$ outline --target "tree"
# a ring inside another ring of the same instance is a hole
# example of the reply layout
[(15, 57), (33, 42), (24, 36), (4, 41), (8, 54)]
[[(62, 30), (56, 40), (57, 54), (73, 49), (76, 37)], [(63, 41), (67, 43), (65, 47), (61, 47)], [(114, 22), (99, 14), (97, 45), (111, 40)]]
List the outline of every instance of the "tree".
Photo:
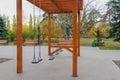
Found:
[(14, 41), (16, 39), (16, 35), (17, 27), (16, 16), (14, 14), (13, 18), (12, 29), (13, 30), (10, 30), (8, 35), (10, 40), (10, 41)]
[(8, 33), (8, 37), (9, 41), (14, 41), (16, 37), (16, 32), (14, 30), (10, 30)]
[[(101, 21), (101, 17), (100, 8), (97, 9), (95, 5), (94, 7), (93, 4), (95, 0), (88, 0), (86, 1), (85, 1), (83, 6), (84, 6), (82, 11), (81, 14), (81, 36), (86, 37), (89, 37), (87, 36), (88, 34), (88, 33), (91, 29), (93, 27), (100, 21)], [(98, 19), (99, 19), (99, 20), (98, 21)]]
[(120, 5), (120, 0), (111, 0), (107, 3), (110, 4), (106, 6), (108, 6), (108, 10), (112, 10), (113, 11), (110, 17), (110, 23), (111, 29), (109, 31), (109, 36), (107, 37), (111, 38), (115, 38), (114, 41), (116, 41), (120, 42), (120, 7), (119, 9)]
[(7, 30), (10, 31), (10, 22), (9, 17), (7, 17), (6, 26)]
[(16, 30), (17, 24), (15, 15), (14, 14), (13, 19), (12, 30), (14, 30), (16, 33)]
[(69, 39), (70, 37), (71, 35), (72, 37), (72, 14), (60, 14), (56, 15), (56, 18), (57, 16), (56, 21), (60, 26), (61, 27), (64, 39)]
[(5, 25), (5, 26), (9, 32), (10, 29), (10, 21), (8, 16), (4, 15), (3, 14), (3, 18)]
[(2, 17), (0, 17), (0, 39), (7, 39), (7, 31), (5, 23)]
[[(51, 18), (51, 25), (52, 23), (51, 28), (51, 37), (54, 38), (61, 37), (62, 35), (62, 31), (58, 24), (53, 20)], [(43, 37), (43, 40), (47, 37), (48, 33), (48, 20), (44, 20), (42, 23), (42, 27), (41, 25), (40, 30), (41, 34), (40, 32), (42, 39)]]
[[(100, 37), (105, 38), (109, 35), (108, 33), (108, 29), (109, 31), (111, 27), (109, 26), (110, 25), (105, 22), (100, 22), (98, 26), (98, 28), (100, 33)], [(96, 38), (97, 36), (97, 28), (95, 26), (91, 28), (89, 32), (89, 34), (91, 34), (95, 36)]]
[[(43, 16), (42, 22), (43, 21), (48, 19), (48, 15), (45, 11), (42, 16)], [(51, 14), (51, 17), (54, 21), (56, 18), (57, 17), (53, 14)]]
[(47, 13), (44, 12), (42, 16), (43, 16), (43, 20), (41, 21), (47, 20), (48, 16)]
[(6, 27), (7, 23), (7, 18), (5, 14), (2, 16), (2, 17), (4, 21)]
[(23, 24), (22, 27), (22, 37), (24, 42), (28, 37), (29, 39), (29, 32), (28, 34), (29, 30), (28, 32), (28, 26), (25, 24)]
[(32, 26), (33, 23), (32, 16), (30, 13), (29, 20), (29, 31), (33, 30), (32, 29), (33, 24)]
[(109, 35), (108, 32), (111, 28), (108, 23), (104, 22), (100, 22), (99, 26), (98, 27), (100, 31), (101, 37), (105, 38)]

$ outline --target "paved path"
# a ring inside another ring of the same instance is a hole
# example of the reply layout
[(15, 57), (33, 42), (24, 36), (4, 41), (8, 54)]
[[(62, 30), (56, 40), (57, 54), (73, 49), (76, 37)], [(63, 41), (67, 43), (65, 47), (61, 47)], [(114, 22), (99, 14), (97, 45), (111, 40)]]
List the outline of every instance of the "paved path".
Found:
[[(73, 78), (72, 75), (72, 57), (71, 53), (70, 53), (65, 50), (60, 54), (61, 55), (56, 56), (55, 60), (51, 61), (48, 60), (47, 51), (47, 47), (45, 46), (41, 47), (43, 60), (41, 63), (37, 64), (31, 64), (33, 53), (33, 47), (23, 47), (23, 58), (24, 62), (23, 66), (24, 68), (24, 72), (21, 74), (16, 74), (16, 47), (14, 46), (0, 46), (0, 57), (3, 58), (10, 58), (14, 59), (3, 63), (0, 63), (0, 80), (120, 80), (120, 69), (111, 61), (114, 60), (120, 60), (120, 50), (109, 51), (105, 50), (99, 50), (98, 48), (86, 47), (81, 47), (81, 57), (78, 58), (79, 62), (78, 63), (78, 75), (80, 75), (76, 78)], [(35, 48), (38, 49), (38, 48), (39, 47)]]

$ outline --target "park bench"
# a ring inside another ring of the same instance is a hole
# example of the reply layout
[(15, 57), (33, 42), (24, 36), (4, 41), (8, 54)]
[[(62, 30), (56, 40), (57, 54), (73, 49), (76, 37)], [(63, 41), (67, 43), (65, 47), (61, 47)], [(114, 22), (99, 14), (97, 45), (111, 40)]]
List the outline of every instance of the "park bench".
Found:
[(72, 45), (72, 40), (59, 40), (58, 43), (60, 45)]
[(24, 44), (29, 45), (36, 45), (37, 44), (37, 40), (25, 40)]
[(7, 40), (0, 40), (0, 44), (7, 44)]

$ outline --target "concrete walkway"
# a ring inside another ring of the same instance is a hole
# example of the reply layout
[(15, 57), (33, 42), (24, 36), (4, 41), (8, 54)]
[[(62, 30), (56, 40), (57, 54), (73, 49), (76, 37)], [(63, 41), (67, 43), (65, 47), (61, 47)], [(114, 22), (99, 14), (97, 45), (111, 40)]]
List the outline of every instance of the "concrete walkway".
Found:
[[(81, 47), (81, 57), (78, 58), (79, 62), (78, 63), (78, 76), (77, 78), (73, 78), (72, 75), (72, 57), (71, 53), (70, 53), (65, 50), (59, 55), (56, 56), (55, 60), (51, 61), (48, 60), (49, 57), (47, 55), (47, 46), (42, 46), (42, 56), (43, 60), (41, 63), (37, 64), (31, 64), (33, 53), (33, 47), (23, 47), (23, 58), (24, 62), (23, 64), (24, 70), (22, 74), (16, 74), (16, 47), (14, 46), (0, 46), (0, 58), (10, 58), (14, 59), (3, 63), (0, 63), (0, 80), (120, 80), (120, 69), (111, 61), (114, 60), (120, 60), (120, 50), (106, 51), (108, 50), (99, 50), (98, 48), (86, 47)], [(38, 47), (35, 49), (38, 50)]]

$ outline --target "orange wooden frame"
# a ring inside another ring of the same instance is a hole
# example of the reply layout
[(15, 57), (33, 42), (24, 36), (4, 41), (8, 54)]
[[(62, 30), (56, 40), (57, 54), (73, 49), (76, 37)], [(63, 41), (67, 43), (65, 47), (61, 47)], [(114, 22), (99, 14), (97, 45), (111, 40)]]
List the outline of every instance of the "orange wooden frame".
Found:
[(23, 70), (22, 63), (23, 65), (22, 60), (22, 0), (18, 0), (16, 1), (17, 3), (17, 73), (22, 73)]
[[(72, 71), (73, 77), (77, 77), (78, 70), (77, 59), (79, 55), (80, 57), (80, 9), (81, 11), (83, 7), (83, 0), (68, 0), (70, 1), (66, 0), (27, 0), (30, 2), (35, 5), (39, 7), (48, 13), (48, 55), (50, 56), (54, 54), (56, 52), (63, 48), (67, 49), (68, 51), (72, 52), (73, 56), (73, 67)], [(51, 36), (50, 37), (51, 26), (50, 15), (55, 13), (72, 13), (73, 15), (73, 36), (72, 45), (51, 45), (51, 38), (50, 40)], [(22, 56), (22, 0), (16, 0), (17, 4), (17, 73), (22, 73), (23, 69), (22, 63), (23, 65)], [(54, 47), (58, 48), (55, 52), (54, 50), (51, 54), (51, 48), (52, 48)], [(52, 11), (51, 9), (50, 7), (52, 7)], [(38, 4), (41, 3), (41, 5)], [(72, 49), (72, 50), (70, 49), (71, 47)]]

